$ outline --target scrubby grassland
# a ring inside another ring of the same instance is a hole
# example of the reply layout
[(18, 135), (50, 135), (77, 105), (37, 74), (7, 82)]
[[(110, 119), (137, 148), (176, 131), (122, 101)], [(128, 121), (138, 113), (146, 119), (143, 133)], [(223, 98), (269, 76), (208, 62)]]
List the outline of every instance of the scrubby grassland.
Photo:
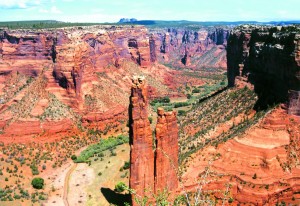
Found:
[[(198, 102), (209, 97), (215, 93), (225, 89), (227, 86), (227, 81), (226, 76), (223, 72), (212, 68), (213, 72), (206, 72), (210, 69), (206, 69), (201, 71), (185, 71), (181, 74), (185, 77), (189, 77), (201, 80), (205, 83), (202, 85), (198, 85), (191, 83), (186, 83), (186, 85), (178, 88), (178, 92), (186, 94), (186, 98), (170, 98), (167, 96), (155, 99), (150, 102), (153, 111), (156, 111), (158, 107), (163, 107), (166, 111), (170, 111), (174, 109), (177, 110), (179, 116), (185, 116), (186, 112), (192, 109), (192, 105), (196, 104)], [(213, 73), (217, 71), (217, 74)]]
[(127, 186), (129, 183), (129, 167), (127, 166), (129, 162), (130, 147), (129, 144), (122, 144), (104, 151), (96, 154), (88, 159), (89, 164), (78, 164), (74, 172), (71, 174), (69, 187), (68, 198), (70, 205), (75, 205), (79, 202), (85, 203), (85, 205), (96, 205), (107, 206), (111, 204), (118, 205), (123, 205), (124, 202), (129, 202), (130, 196), (128, 195), (118, 194), (113, 191), (115, 186), (119, 182), (124, 182)]
[(252, 125), (258, 122), (258, 120), (268, 111), (254, 112), (253, 108), (257, 100), (255, 92), (245, 87), (242, 89), (236, 88), (227, 90), (213, 97), (209, 98), (202, 102), (195, 104), (191, 110), (184, 116), (180, 122), (180, 158), (181, 162), (200, 149), (208, 145), (212, 145), (216, 146), (221, 143), (226, 141), (229, 139), (241, 134)]
[[(0, 170), (0, 205), (1, 205), (8, 201), (13, 201), (17, 204), (24, 202), (24, 204), (40, 204), (47, 199), (49, 194), (55, 191), (55, 188), (51, 187), (51, 180), (47, 179), (48, 174), (55, 173), (55, 170), (60, 168), (69, 161), (76, 151), (83, 147), (97, 143), (95, 146), (91, 146), (79, 156), (78, 160), (85, 160), (96, 151), (102, 151), (113, 148), (118, 145), (128, 141), (128, 137), (123, 135), (116, 137), (118, 138), (111, 137), (107, 139), (103, 139), (101, 134), (93, 130), (89, 130), (85, 133), (80, 135), (74, 135), (66, 137), (58, 141), (42, 143), (36, 142), (25, 144), (17, 144), (15, 143), (7, 145), (0, 142), (0, 161), (1, 165)], [(36, 190), (30, 185), (32, 178), (37, 176), (42, 177), (45, 179), (46, 186), (41, 190)]]
[(114, 149), (117, 146), (129, 142), (129, 137), (124, 135), (120, 135), (116, 137), (112, 137), (112, 136), (107, 139), (103, 139), (101, 140), (96, 144), (90, 145), (88, 148), (81, 152), (79, 156), (75, 158), (74, 157), (74, 162), (77, 163), (79, 163), (88, 162), (90, 157), (97, 156), (102, 152), (106, 150)]

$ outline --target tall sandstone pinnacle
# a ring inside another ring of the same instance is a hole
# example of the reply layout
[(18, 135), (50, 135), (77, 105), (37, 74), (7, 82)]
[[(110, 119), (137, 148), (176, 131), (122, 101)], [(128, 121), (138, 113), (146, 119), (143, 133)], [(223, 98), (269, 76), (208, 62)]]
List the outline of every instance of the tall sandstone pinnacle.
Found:
[(131, 150), (130, 157), (131, 166), (130, 169), (130, 188), (135, 191), (135, 195), (132, 196), (133, 200), (132, 202), (134, 206), (136, 205), (134, 198), (135, 196), (139, 198), (147, 196), (151, 199), (154, 193), (158, 193), (166, 189), (170, 192), (175, 191), (178, 186), (177, 172), (178, 166), (178, 130), (176, 112), (165, 112), (162, 108), (158, 108), (158, 116), (156, 130), (156, 150), (154, 147), (152, 133), (148, 116), (147, 107), (148, 109), (147, 91), (144, 77), (133, 77), (132, 84), (129, 109), (130, 139)]
[(158, 108), (158, 116), (156, 128), (156, 145), (155, 168), (155, 188), (156, 192), (161, 191), (168, 188), (168, 191), (173, 191), (177, 189), (178, 185), (178, 181), (176, 172), (178, 168), (178, 131), (177, 120), (175, 111), (169, 112), (165, 112), (162, 108)]
[[(150, 123), (148, 119), (148, 115), (147, 108), (148, 104), (147, 95), (147, 91), (144, 79), (143, 77), (134, 77), (132, 81), (131, 95), (130, 99), (129, 112), (130, 136), (130, 142), (131, 148), (130, 159), (131, 163), (130, 172), (130, 188), (135, 190), (137, 196), (143, 196), (145, 195), (150, 196), (150, 194), (154, 192), (154, 158), (153, 143), (152, 132), (150, 127)], [(133, 205), (137, 204), (133, 200)]]

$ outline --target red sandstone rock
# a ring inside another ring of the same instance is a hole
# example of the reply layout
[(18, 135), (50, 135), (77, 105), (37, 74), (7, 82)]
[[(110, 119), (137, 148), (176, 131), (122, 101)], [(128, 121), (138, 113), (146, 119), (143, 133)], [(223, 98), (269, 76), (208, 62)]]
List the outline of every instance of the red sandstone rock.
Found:
[[(183, 174), (182, 181), (188, 191), (195, 191), (198, 185), (198, 181), (204, 180), (199, 178), (199, 174), (203, 174), (207, 166), (215, 174), (223, 174), (219, 176), (206, 179), (207, 183), (202, 190), (226, 190), (226, 184), (231, 183), (230, 193), (236, 204), (267, 205), (274, 205), (278, 202), (285, 201), (287, 205), (290, 203), (299, 205), (299, 198), (294, 201), (291, 199), (299, 192), (299, 181), (300, 173), (298, 157), (300, 153), (299, 147), (300, 131), (300, 118), (296, 116), (286, 114), (286, 111), (278, 108), (268, 114), (260, 122), (253, 126), (242, 135), (219, 145), (218, 147), (209, 146), (198, 152), (192, 155), (191, 159), (187, 164), (187, 171)], [(208, 165), (209, 159), (218, 153), (221, 156)], [(253, 178), (255, 173), (258, 178)]]
[[(130, 187), (136, 191), (136, 196), (138, 197), (146, 195), (150, 196), (154, 191), (154, 160), (153, 141), (147, 109), (148, 103), (147, 96), (147, 92), (145, 83), (144, 78), (140, 77), (135, 77), (133, 80), (133, 84), (131, 90), (130, 104), (129, 111), (130, 135), (131, 152), (130, 157), (131, 164), (130, 171)], [(133, 205), (137, 205), (136, 204), (133, 200)]]
[(156, 192), (166, 189), (171, 192), (176, 190), (178, 186), (178, 180), (177, 176), (178, 168), (178, 128), (177, 123), (176, 112), (164, 112), (163, 108), (158, 108), (158, 116), (156, 130), (156, 145), (155, 168), (156, 173), (155, 176), (155, 188)]

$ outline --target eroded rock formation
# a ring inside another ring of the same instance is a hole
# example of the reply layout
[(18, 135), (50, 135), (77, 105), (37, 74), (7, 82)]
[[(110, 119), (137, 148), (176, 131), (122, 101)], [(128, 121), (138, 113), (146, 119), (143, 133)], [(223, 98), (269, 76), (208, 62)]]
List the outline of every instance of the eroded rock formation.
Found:
[[(128, 88), (131, 76), (136, 73), (147, 72), (148, 68), (153, 66), (156, 60), (155, 39), (149, 35), (146, 27), (136, 26), (131, 27), (124, 26), (120, 27), (108, 26), (93, 26), (82, 28), (66, 28), (62, 29), (30, 31), (26, 30), (1, 30), (0, 38), (0, 129), (4, 135), (11, 124), (26, 125), (26, 122), (34, 123), (32, 129), (28, 129), (26, 133), (34, 135), (48, 131), (48, 127), (44, 126), (64, 120), (70, 124), (61, 127), (61, 131), (69, 130), (81, 123), (84, 127), (91, 125), (101, 130), (106, 130), (110, 127), (114, 127), (126, 119), (129, 93)], [(160, 77), (154, 80), (156, 86), (151, 85), (157, 96), (162, 88), (167, 93), (167, 89), (163, 85), (165, 71), (160, 71)], [(44, 95), (36, 91), (36, 97), (29, 99), (31, 91), (27, 90), (31, 84), (35, 84)], [(15, 130), (15, 136), (22, 136), (26, 134), (20, 130)], [(44, 84), (35, 83), (37, 78), (44, 79)], [(22, 111), (10, 111), (13, 107), (22, 108)], [(58, 107), (58, 101), (65, 111), (53, 108)], [(38, 102), (48, 102), (42, 105)], [(59, 133), (59, 128), (55, 131)]]
[(178, 179), (177, 175), (178, 169), (178, 130), (176, 113), (175, 111), (171, 112), (165, 112), (162, 108), (158, 108), (158, 116), (156, 128), (156, 138), (155, 173), (155, 187), (156, 191), (162, 191), (166, 189), (169, 191), (173, 191), (177, 189), (178, 185)]
[[(170, 64), (175, 67), (179, 67), (186, 66), (186, 67), (199, 69), (201, 67), (219, 67), (226, 68), (226, 53), (225, 49), (229, 32), (227, 29), (223, 28), (211, 29), (202, 29), (196, 30), (192, 29), (170, 28), (170, 29), (154, 31), (154, 36), (156, 41), (157, 49), (157, 58), (159, 62)], [(193, 61), (193, 64), (190, 62)]]
[[(143, 77), (134, 77), (132, 86), (131, 91), (129, 111), (130, 137), (131, 150), (130, 157), (131, 164), (130, 171), (130, 188), (135, 190), (137, 196), (142, 196), (146, 195), (150, 196), (154, 191), (154, 156), (152, 132), (150, 127), (150, 123), (148, 119), (148, 115), (147, 108), (148, 104), (147, 95), (147, 91), (144, 79)], [(136, 204), (133, 200), (133, 205), (137, 205)]]
[[(228, 81), (229, 86), (234, 86), (236, 76), (246, 76), (250, 82), (254, 84), (255, 90), (259, 97), (256, 107), (259, 108), (264, 108), (272, 104), (280, 102), (284, 102), (288, 100), (288, 90), (300, 91), (300, 31), (299, 27), (294, 26), (286, 27), (270, 27), (262, 26), (258, 27), (245, 26), (231, 31), (228, 41), (227, 50)], [(296, 104), (300, 107), (299, 103), (293, 102), (293, 108)]]
[(151, 199), (153, 193), (158, 193), (166, 189), (170, 192), (176, 190), (178, 186), (177, 169), (178, 171), (178, 130), (176, 112), (166, 112), (161, 108), (158, 109), (158, 117), (156, 129), (156, 144), (154, 144), (147, 111), (148, 104), (147, 97), (147, 89), (145, 83), (144, 77), (133, 77), (132, 83), (129, 111), (130, 137), (131, 150), (130, 159), (131, 164), (130, 171), (130, 188), (135, 190), (136, 194), (133, 197), (133, 205), (138, 204), (134, 201), (134, 197), (140, 198), (146, 196)]

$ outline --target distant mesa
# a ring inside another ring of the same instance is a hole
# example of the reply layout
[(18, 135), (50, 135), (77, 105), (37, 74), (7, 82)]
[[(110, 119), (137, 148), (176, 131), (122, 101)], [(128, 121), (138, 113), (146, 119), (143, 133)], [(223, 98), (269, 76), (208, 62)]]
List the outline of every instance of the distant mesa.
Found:
[(121, 18), (118, 23), (130, 23), (138, 21), (137, 19), (133, 18)]

